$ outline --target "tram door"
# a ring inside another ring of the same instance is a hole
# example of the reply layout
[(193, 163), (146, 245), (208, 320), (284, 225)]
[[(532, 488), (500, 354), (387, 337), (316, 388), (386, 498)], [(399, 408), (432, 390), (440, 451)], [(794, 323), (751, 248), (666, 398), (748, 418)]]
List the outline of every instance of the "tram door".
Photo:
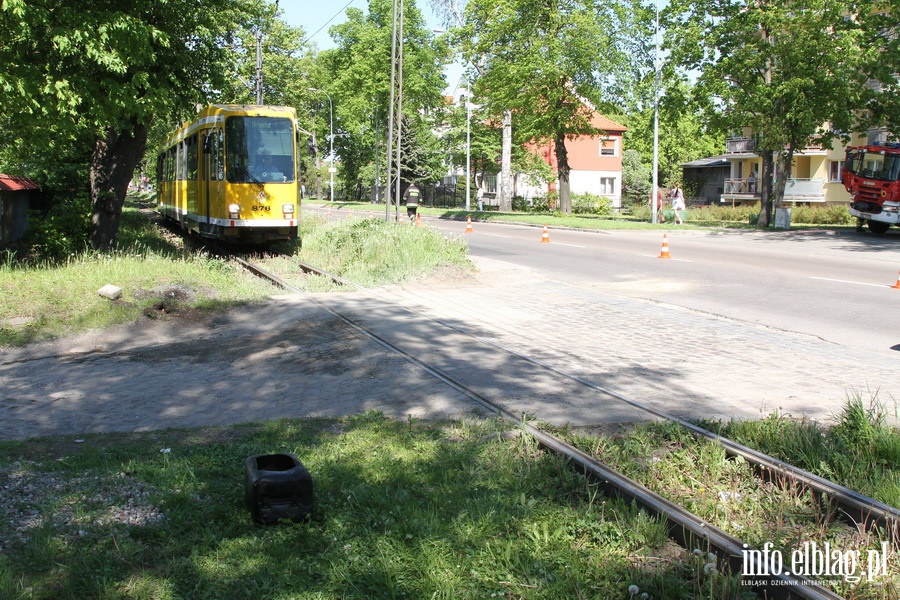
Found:
[(204, 214), (205, 230), (213, 231), (213, 223), (216, 217), (221, 217), (224, 203), (224, 156), (223, 135), (221, 129), (215, 128), (208, 132), (205, 140), (204, 167)]

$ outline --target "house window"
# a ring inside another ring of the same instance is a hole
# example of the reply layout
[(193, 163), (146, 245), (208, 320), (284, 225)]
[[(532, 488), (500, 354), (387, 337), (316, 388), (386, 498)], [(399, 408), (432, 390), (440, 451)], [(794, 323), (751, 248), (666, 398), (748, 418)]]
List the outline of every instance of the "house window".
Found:
[(599, 190), (601, 195), (606, 195), (611, 196), (615, 195), (615, 187), (616, 179), (612, 177), (601, 177), (599, 183)]
[(829, 182), (841, 182), (842, 165), (842, 161), (830, 161), (829, 168)]
[(600, 144), (600, 156), (615, 156), (617, 147), (617, 138), (607, 138), (601, 139)]
[(497, 190), (497, 179), (496, 174), (492, 173), (485, 173), (483, 177), (483, 191), (488, 194), (496, 194)]

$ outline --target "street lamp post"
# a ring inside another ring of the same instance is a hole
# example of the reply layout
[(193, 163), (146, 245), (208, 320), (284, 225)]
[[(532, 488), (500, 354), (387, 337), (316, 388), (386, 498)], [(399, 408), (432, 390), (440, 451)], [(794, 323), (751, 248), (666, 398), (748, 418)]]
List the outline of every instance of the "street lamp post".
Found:
[[(467, 94), (466, 106), (467, 108), (467, 131), (466, 154), (467, 185), (466, 190), (466, 211), (470, 211), (471, 166), (471, 119), (472, 111), (471, 96)], [(470, 93), (470, 89), (466, 91)]]
[(333, 141), (334, 137), (333, 128), (333, 103), (329, 94), (323, 90), (316, 88), (308, 88), (308, 91), (324, 93), (329, 100), (330, 112), (329, 129), (330, 131), (329, 136), (330, 168), (329, 166), (330, 178), (330, 192), (329, 190), (330, 201), (333, 202), (334, 188), (334, 174), (335, 170), (334, 163), (334, 158)]
[(659, 144), (659, 94), (660, 80), (659, 57), (659, 2), (656, 0), (656, 12), (654, 44), (655, 49), (654, 66), (654, 114), (652, 171), (651, 206), (651, 223), (656, 224), (658, 221), (658, 215), (659, 209), (658, 202), (659, 198), (658, 187), (659, 183), (658, 178)]

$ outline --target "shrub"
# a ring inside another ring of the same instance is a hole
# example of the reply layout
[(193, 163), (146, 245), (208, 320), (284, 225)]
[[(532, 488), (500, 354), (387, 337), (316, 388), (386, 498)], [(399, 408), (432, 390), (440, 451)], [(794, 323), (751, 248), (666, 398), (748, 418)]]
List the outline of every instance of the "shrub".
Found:
[(609, 198), (603, 197), (588, 193), (574, 194), (572, 197), (572, 210), (574, 214), (604, 215), (610, 213), (612, 208), (612, 203)]
[(791, 223), (817, 224), (842, 225), (849, 225), (855, 223), (855, 218), (849, 213), (847, 205), (840, 205), (812, 206), (806, 206), (802, 205), (793, 207), (791, 214)]
[(90, 198), (86, 193), (76, 194), (57, 200), (45, 215), (35, 211), (29, 217), (29, 226), (21, 245), (23, 253), (35, 260), (55, 262), (83, 251), (88, 245), (88, 235), (90, 224)]

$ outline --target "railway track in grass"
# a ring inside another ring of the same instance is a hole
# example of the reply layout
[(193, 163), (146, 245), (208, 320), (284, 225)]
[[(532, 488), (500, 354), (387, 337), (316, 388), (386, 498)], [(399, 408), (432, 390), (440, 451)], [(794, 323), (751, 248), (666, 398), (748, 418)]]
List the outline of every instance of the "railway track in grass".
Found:
[[(233, 260), (251, 272), (291, 292), (304, 295), (307, 299), (387, 350), (398, 355), (467, 398), (486, 412), (514, 423), (548, 450), (564, 457), (572, 467), (598, 483), (608, 495), (622, 498), (637, 505), (666, 523), (668, 535), (686, 549), (701, 548), (711, 553), (734, 574), (741, 574), (749, 583), (747, 587), (765, 598), (837, 599), (843, 598), (816, 579), (792, 572), (783, 555), (766, 544), (763, 548), (755, 548), (623, 474), (570, 443), (540, 427), (458, 375), (424, 360), (373, 328), (340, 312), (269, 269), (233, 255)], [(776, 484), (796, 486), (808, 491), (819, 501), (831, 506), (835, 515), (856, 528), (881, 535), (894, 552), (900, 545), (900, 510), (738, 443), (684, 420), (555, 367), (542, 361), (469, 332), (455, 325), (418, 313), (442, 328), (446, 328), (557, 378), (563, 379), (606, 399), (612, 399), (645, 413), (648, 418), (674, 423), (688, 431), (696, 439), (720, 445), (729, 456), (746, 461), (761, 477)], [(356, 288), (377, 296), (378, 292), (364, 288), (344, 279), (288, 257), (300, 272), (326, 277), (339, 284)]]

